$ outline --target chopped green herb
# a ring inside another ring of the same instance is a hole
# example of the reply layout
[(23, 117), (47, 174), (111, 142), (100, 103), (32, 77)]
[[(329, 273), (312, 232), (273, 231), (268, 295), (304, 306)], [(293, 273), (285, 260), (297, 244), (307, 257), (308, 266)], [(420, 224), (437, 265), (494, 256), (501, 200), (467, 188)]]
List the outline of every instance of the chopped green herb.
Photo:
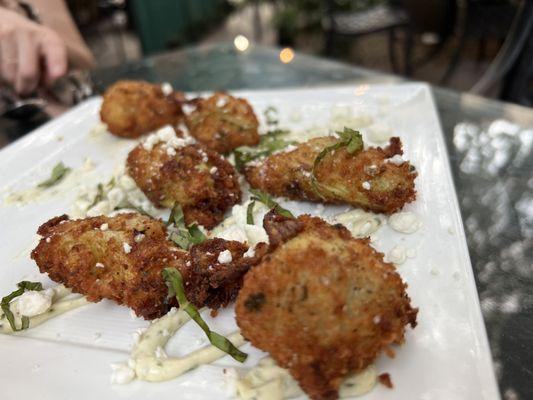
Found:
[(283, 149), (290, 145), (296, 143), (293, 141), (289, 141), (282, 138), (282, 136), (291, 132), (287, 130), (275, 129), (261, 136), (260, 143), (255, 147), (244, 147), (234, 150), (235, 162), (236, 167), (240, 172), (246, 164), (254, 160), (270, 155), (275, 152)]
[(186, 225), (182, 208), (180, 204), (176, 202), (172, 209), (168, 220), (166, 224), (167, 226), (174, 225), (177, 231), (171, 233), (170, 238), (175, 244), (187, 251), (191, 245), (201, 243), (207, 239), (206, 237), (197, 224), (192, 224), (187, 227)]
[(249, 202), (247, 209), (247, 223), (248, 225), (252, 225), (254, 224), (254, 220), (253, 211), (255, 204), (256, 200), (254, 199)]
[(71, 169), (63, 164), (63, 162), (59, 162), (58, 164), (54, 166), (53, 170), (52, 170), (50, 178), (38, 184), (38, 187), (45, 188), (51, 187), (59, 182)]
[(175, 296), (178, 301), (179, 305), (200, 327), (205, 333), (211, 344), (229, 355), (239, 362), (244, 362), (247, 358), (247, 354), (241, 351), (235, 346), (225, 337), (215, 332), (211, 331), (208, 325), (202, 318), (197, 308), (190, 303), (186, 297), (183, 283), (183, 279), (179, 271), (174, 268), (165, 268), (161, 273), (168, 287), (170, 297)]
[(279, 121), (278, 118), (278, 111), (275, 107), (271, 106), (269, 106), (264, 110), (264, 114), (266, 121), (267, 125), (277, 125)]
[(288, 210), (281, 207), (272, 197), (265, 193), (259, 190), (255, 189), (250, 189), (250, 192), (254, 195), (250, 200), (255, 200), (265, 204), (268, 208), (273, 209), (279, 214), (288, 218), (294, 218), (294, 215)]
[(22, 295), (26, 290), (30, 290), (39, 291), (43, 290), (42, 284), (39, 282), (22, 281), (17, 284), (18, 289), (14, 291), (7, 296), (3, 297), (0, 304), (1, 308), (9, 323), (13, 331), (20, 331), (29, 328), (29, 319), (26, 315), (21, 317), (21, 327), (17, 329), (14, 316), (10, 309), (10, 302), (14, 299)]
[(340, 136), (340, 140), (336, 143), (323, 149), (318, 155), (314, 161), (311, 177), (311, 184), (315, 192), (320, 198), (325, 199), (324, 195), (319, 191), (319, 183), (316, 177), (316, 170), (321, 161), (326, 157), (326, 155), (334, 151), (345, 147), (348, 153), (351, 154), (363, 150), (364, 146), (361, 134), (358, 131), (345, 127), (343, 131), (339, 131), (336, 133)]

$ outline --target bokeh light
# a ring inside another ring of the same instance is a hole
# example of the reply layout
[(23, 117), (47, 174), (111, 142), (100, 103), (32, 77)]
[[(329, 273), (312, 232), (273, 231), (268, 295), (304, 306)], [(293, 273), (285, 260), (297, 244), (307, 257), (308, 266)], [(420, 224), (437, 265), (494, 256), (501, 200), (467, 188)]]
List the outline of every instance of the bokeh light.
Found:
[(246, 51), (248, 48), (250, 43), (249, 42), (248, 38), (247, 38), (243, 35), (237, 35), (234, 39), (234, 45), (236, 48), (238, 50), (242, 52)]
[(294, 58), (295, 55), (293, 50), (292, 49), (287, 47), (288, 48), (284, 48), (280, 51), (279, 58), (281, 62), (286, 64), (291, 62)]

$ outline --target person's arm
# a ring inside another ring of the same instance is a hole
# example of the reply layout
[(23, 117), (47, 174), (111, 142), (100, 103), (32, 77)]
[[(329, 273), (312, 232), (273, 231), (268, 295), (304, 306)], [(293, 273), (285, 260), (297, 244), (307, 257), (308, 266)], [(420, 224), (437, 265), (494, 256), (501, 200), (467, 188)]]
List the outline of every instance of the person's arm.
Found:
[(64, 0), (26, 0), (26, 2), (32, 5), (37, 11), (42, 24), (54, 30), (64, 41), (66, 45), (69, 63), (72, 67), (82, 69), (89, 69), (95, 67), (95, 61), (92, 54), (86, 45), (77, 28), (66, 5)]
[(67, 72), (67, 49), (61, 37), (51, 29), (33, 22), (13, 11), (0, 7), (0, 81), (12, 87), (19, 93), (26, 94), (32, 92), (42, 80), (46, 84), (51, 84)]

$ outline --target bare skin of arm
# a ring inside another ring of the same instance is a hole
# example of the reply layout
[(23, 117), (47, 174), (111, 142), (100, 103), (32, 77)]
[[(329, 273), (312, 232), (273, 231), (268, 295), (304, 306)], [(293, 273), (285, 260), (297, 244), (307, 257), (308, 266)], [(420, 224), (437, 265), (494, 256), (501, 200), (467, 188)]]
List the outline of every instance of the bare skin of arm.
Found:
[(29, 94), (41, 85), (49, 86), (56, 80), (67, 73), (68, 67), (81, 68), (90, 68), (94, 66), (94, 60), (89, 50), (83, 41), (66, 7), (65, 3), (61, 0), (35, 0), (31, 3), (39, 13), (43, 24), (35, 23), (19, 13), (12, 7), (0, 7), (0, 81), (11, 87), (19, 94)]

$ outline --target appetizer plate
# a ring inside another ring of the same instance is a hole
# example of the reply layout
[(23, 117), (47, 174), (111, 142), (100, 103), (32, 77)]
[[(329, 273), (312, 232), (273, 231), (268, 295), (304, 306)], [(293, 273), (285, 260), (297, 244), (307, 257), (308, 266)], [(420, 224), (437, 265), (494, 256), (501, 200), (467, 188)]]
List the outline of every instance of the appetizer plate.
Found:
[[(415, 330), (407, 329), (405, 345), (395, 348), (395, 359), (382, 355), (376, 362), (378, 373), (389, 372), (394, 384), (392, 391), (379, 384), (363, 399), (499, 399), (498, 391), (443, 136), (429, 87), (421, 84), (379, 86), (367, 85), (310, 89), (240, 92), (235, 93), (249, 100), (259, 116), (269, 105), (279, 109), (281, 126), (303, 132), (343, 126), (360, 128), (366, 136), (389, 131), (403, 140), (406, 159), (416, 166), (420, 176), (416, 179), (417, 201), (405, 208), (417, 215), (422, 224), (417, 232), (405, 235), (390, 228), (385, 217), (381, 217), (383, 224), (372, 237), (373, 246), (386, 254), (395, 246), (401, 246), (410, 257), (397, 268), (405, 281), (414, 306), (419, 307), (418, 324)], [(233, 380), (236, 372), (242, 375), (266, 355), (247, 344), (242, 349), (251, 355), (244, 365), (226, 357), (210, 365), (202, 366), (174, 380), (161, 383), (132, 382), (124, 385), (110, 384), (110, 363), (127, 361), (133, 342), (132, 333), (149, 324), (131, 315), (130, 310), (107, 301), (87, 305), (51, 320), (37, 327), (12, 336), (0, 335), (2, 398), (77, 399), (218, 399), (233, 398)], [(98, 113), (101, 100), (94, 97), (0, 151), (0, 219), (2, 226), (0, 245), (0, 295), (9, 294), (20, 280), (39, 280), (49, 287), (52, 283), (40, 273), (28, 255), (38, 239), (35, 233), (39, 225), (54, 216), (68, 213), (82, 185), (91, 186), (108, 180), (137, 142), (114, 137), (92, 129), (99, 121)], [(199, 327), (189, 323), (172, 338), (167, 347), (169, 355), (182, 355), (208, 344)], [(302, 202), (281, 202), (285, 207), (298, 214), (306, 212), (326, 217), (345, 211), (347, 207), (325, 207)], [(37, 183), (49, 177), (51, 169), (60, 161), (74, 169), (61, 183), (43, 192), (33, 190)], [(233, 309), (226, 309), (215, 319), (205, 318), (214, 330), (226, 334), (236, 330)]]

